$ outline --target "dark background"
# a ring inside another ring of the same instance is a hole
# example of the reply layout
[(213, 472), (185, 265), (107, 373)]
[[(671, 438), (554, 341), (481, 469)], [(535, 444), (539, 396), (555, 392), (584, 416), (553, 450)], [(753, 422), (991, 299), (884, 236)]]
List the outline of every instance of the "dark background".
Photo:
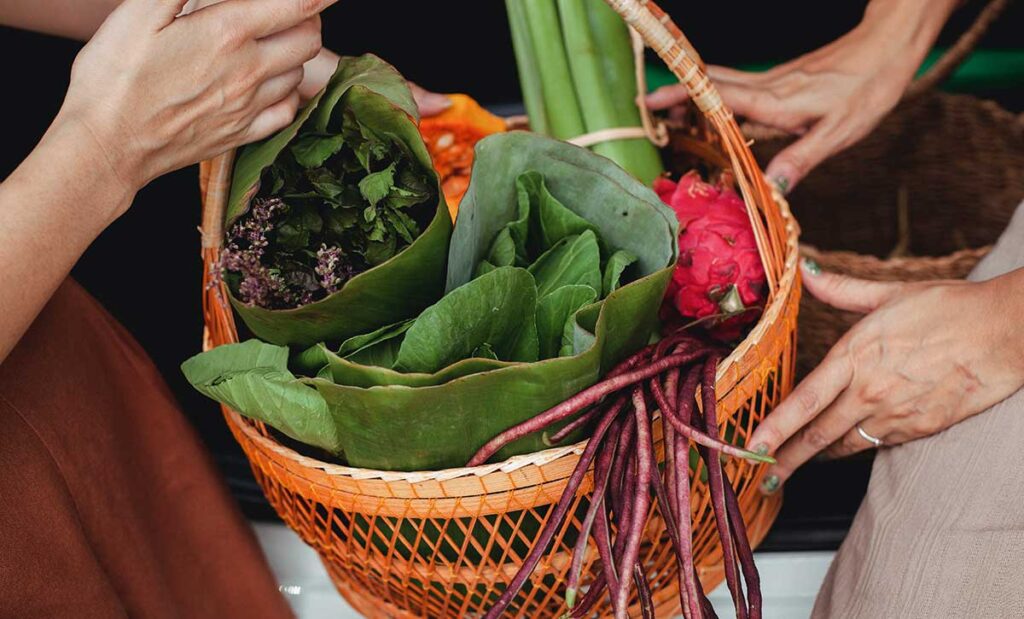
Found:
[[(180, 376), (178, 364), (199, 350), (202, 325), (200, 313), (199, 202), (195, 167), (159, 179), (140, 193), (133, 208), (98, 239), (75, 268), (74, 276), (135, 334), (160, 367), (188, 415), (216, 457), (237, 497), (250, 517), (272, 517), (215, 405), (193, 392)], [(488, 105), (517, 103), (519, 94), (503, 3), (498, 0), (453, 0), (434, 2), (344, 0), (324, 14), (324, 44), (342, 54), (372, 51), (396, 65), (409, 78), (432, 90), (467, 92)], [(729, 65), (782, 60), (819, 48), (856, 25), (865, 2), (786, 1), (729, 3), (700, 3), (666, 0), (661, 4), (676, 18), (708, 63)], [(70, 68), (80, 44), (0, 27), (0, 56), (2, 60), (4, 137), (0, 151), (0, 172), (5, 178), (34, 146), (60, 107)], [(870, 464), (866, 459), (809, 465), (788, 485), (785, 509), (765, 548), (836, 548), (862, 496)], [(993, 48), (1019, 47), (1023, 10), (1018, 2), (981, 43)], [(970, 23), (972, 6), (956, 15), (939, 44), (949, 42)], [(1001, 98), (1005, 105), (1019, 109), (1019, 93), (980, 93)]]

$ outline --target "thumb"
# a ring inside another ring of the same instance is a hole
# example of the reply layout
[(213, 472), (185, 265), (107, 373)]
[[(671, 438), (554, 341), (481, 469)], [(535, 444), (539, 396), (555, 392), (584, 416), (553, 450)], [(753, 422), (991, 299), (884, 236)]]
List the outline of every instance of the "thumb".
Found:
[(888, 302), (903, 292), (906, 286), (905, 282), (890, 282), (863, 280), (839, 274), (822, 271), (813, 260), (806, 258), (801, 263), (804, 287), (808, 291), (818, 300), (838, 309), (860, 313), (868, 313)]
[(801, 138), (780, 152), (769, 164), (765, 172), (766, 176), (779, 187), (782, 192), (786, 193), (794, 187), (812, 170), (823, 161), (843, 147), (842, 141), (843, 131), (842, 117), (826, 116), (819, 121)]

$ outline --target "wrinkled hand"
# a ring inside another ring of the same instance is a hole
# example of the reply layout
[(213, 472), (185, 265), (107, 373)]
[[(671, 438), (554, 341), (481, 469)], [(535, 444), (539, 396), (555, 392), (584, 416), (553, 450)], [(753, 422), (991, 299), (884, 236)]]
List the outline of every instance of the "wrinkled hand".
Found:
[[(802, 137), (777, 155), (766, 168), (766, 175), (784, 192), (795, 186), (819, 163), (864, 138), (898, 102), (931, 45), (952, 6), (949, 0), (937, 0), (934, 9), (919, 14), (911, 14), (900, 7), (891, 13), (879, 5), (851, 32), (823, 48), (762, 73), (750, 73), (717, 66), (708, 67), (708, 73), (720, 92), (725, 103), (736, 113), (760, 124), (783, 130)], [(684, 85), (662, 87), (648, 97), (648, 105), (655, 110), (672, 108), (688, 98)]]
[(773, 492), (800, 466), (822, 451), (829, 457), (843, 457), (874, 446), (856, 431), (856, 426), (890, 446), (935, 434), (998, 403), (1024, 386), (1024, 332), (1019, 323), (1024, 304), (1024, 269), (985, 282), (945, 281), (914, 283), (871, 282), (828, 273), (804, 264), (805, 289), (833, 307), (868, 314), (839, 341), (822, 362), (756, 429), (747, 444), (775, 455), (778, 462), (767, 471), (762, 492)]
[[(324, 47), (317, 56), (304, 65), (304, 77), (298, 88), (302, 101), (307, 101), (313, 97), (326, 86), (336, 69), (340, 58), (336, 53)], [(432, 116), (440, 113), (452, 105), (450, 100), (443, 95), (430, 92), (410, 82), (411, 89), (422, 116)], [(185, 6), (183, 13), (189, 13), (201, 8), (222, 2), (225, 0), (189, 0)]]
[(319, 12), (337, 0), (231, 0), (179, 17), (186, 0), (125, 0), (111, 15), (76, 59), (67, 96), (57, 122), (77, 123), (87, 127), (123, 183), (137, 190), (155, 177), (269, 135), (293, 121), (300, 100), (295, 88), (304, 79), (303, 64), (318, 54), (321, 48)]

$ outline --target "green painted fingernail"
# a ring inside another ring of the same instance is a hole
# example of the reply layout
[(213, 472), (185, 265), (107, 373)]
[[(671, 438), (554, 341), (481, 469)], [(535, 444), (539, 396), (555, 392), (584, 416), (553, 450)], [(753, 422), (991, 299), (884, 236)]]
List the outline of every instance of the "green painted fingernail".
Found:
[(777, 491), (780, 485), (780, 478), (776, 475), (770, 475), (765, 477), (760, 487), (762, 494), (772, 494)]
[(759, 454), (757, 455), (763, 456), (767, 455), (769, 451), (769, 447), (764, 443), (758, 445), (753, 449), (754, 453)]
[(776, 176), (773, 181), (780, 193), (784, 194), (788, 193), (790, 182), (788, 178), (784, 176)]
[(823, 272), (821, 268), (815, 260), (809, 257), (804, 257), (803, 261), (804, 267), (807, 272), (812, 275), (819, 275)]

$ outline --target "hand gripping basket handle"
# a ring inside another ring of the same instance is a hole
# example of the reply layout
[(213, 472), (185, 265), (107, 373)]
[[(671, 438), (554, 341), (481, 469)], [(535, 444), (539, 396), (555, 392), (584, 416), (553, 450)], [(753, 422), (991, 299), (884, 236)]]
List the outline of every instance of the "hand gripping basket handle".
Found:
[(731, 162), (738, 186), (743, 194), (763, 262), (770, 290), (773, 296), (784, 271), (786, 225), (779, 206), (730, 110), (725, 106), (717, 90), (708, 77), (699, 58), (695, 56), (689, 43), (679, 28), (659, 6), (650, 0), (604, 0), (636, 30), (686, 87), (692, 100), (720, 137), (721, 145)]

